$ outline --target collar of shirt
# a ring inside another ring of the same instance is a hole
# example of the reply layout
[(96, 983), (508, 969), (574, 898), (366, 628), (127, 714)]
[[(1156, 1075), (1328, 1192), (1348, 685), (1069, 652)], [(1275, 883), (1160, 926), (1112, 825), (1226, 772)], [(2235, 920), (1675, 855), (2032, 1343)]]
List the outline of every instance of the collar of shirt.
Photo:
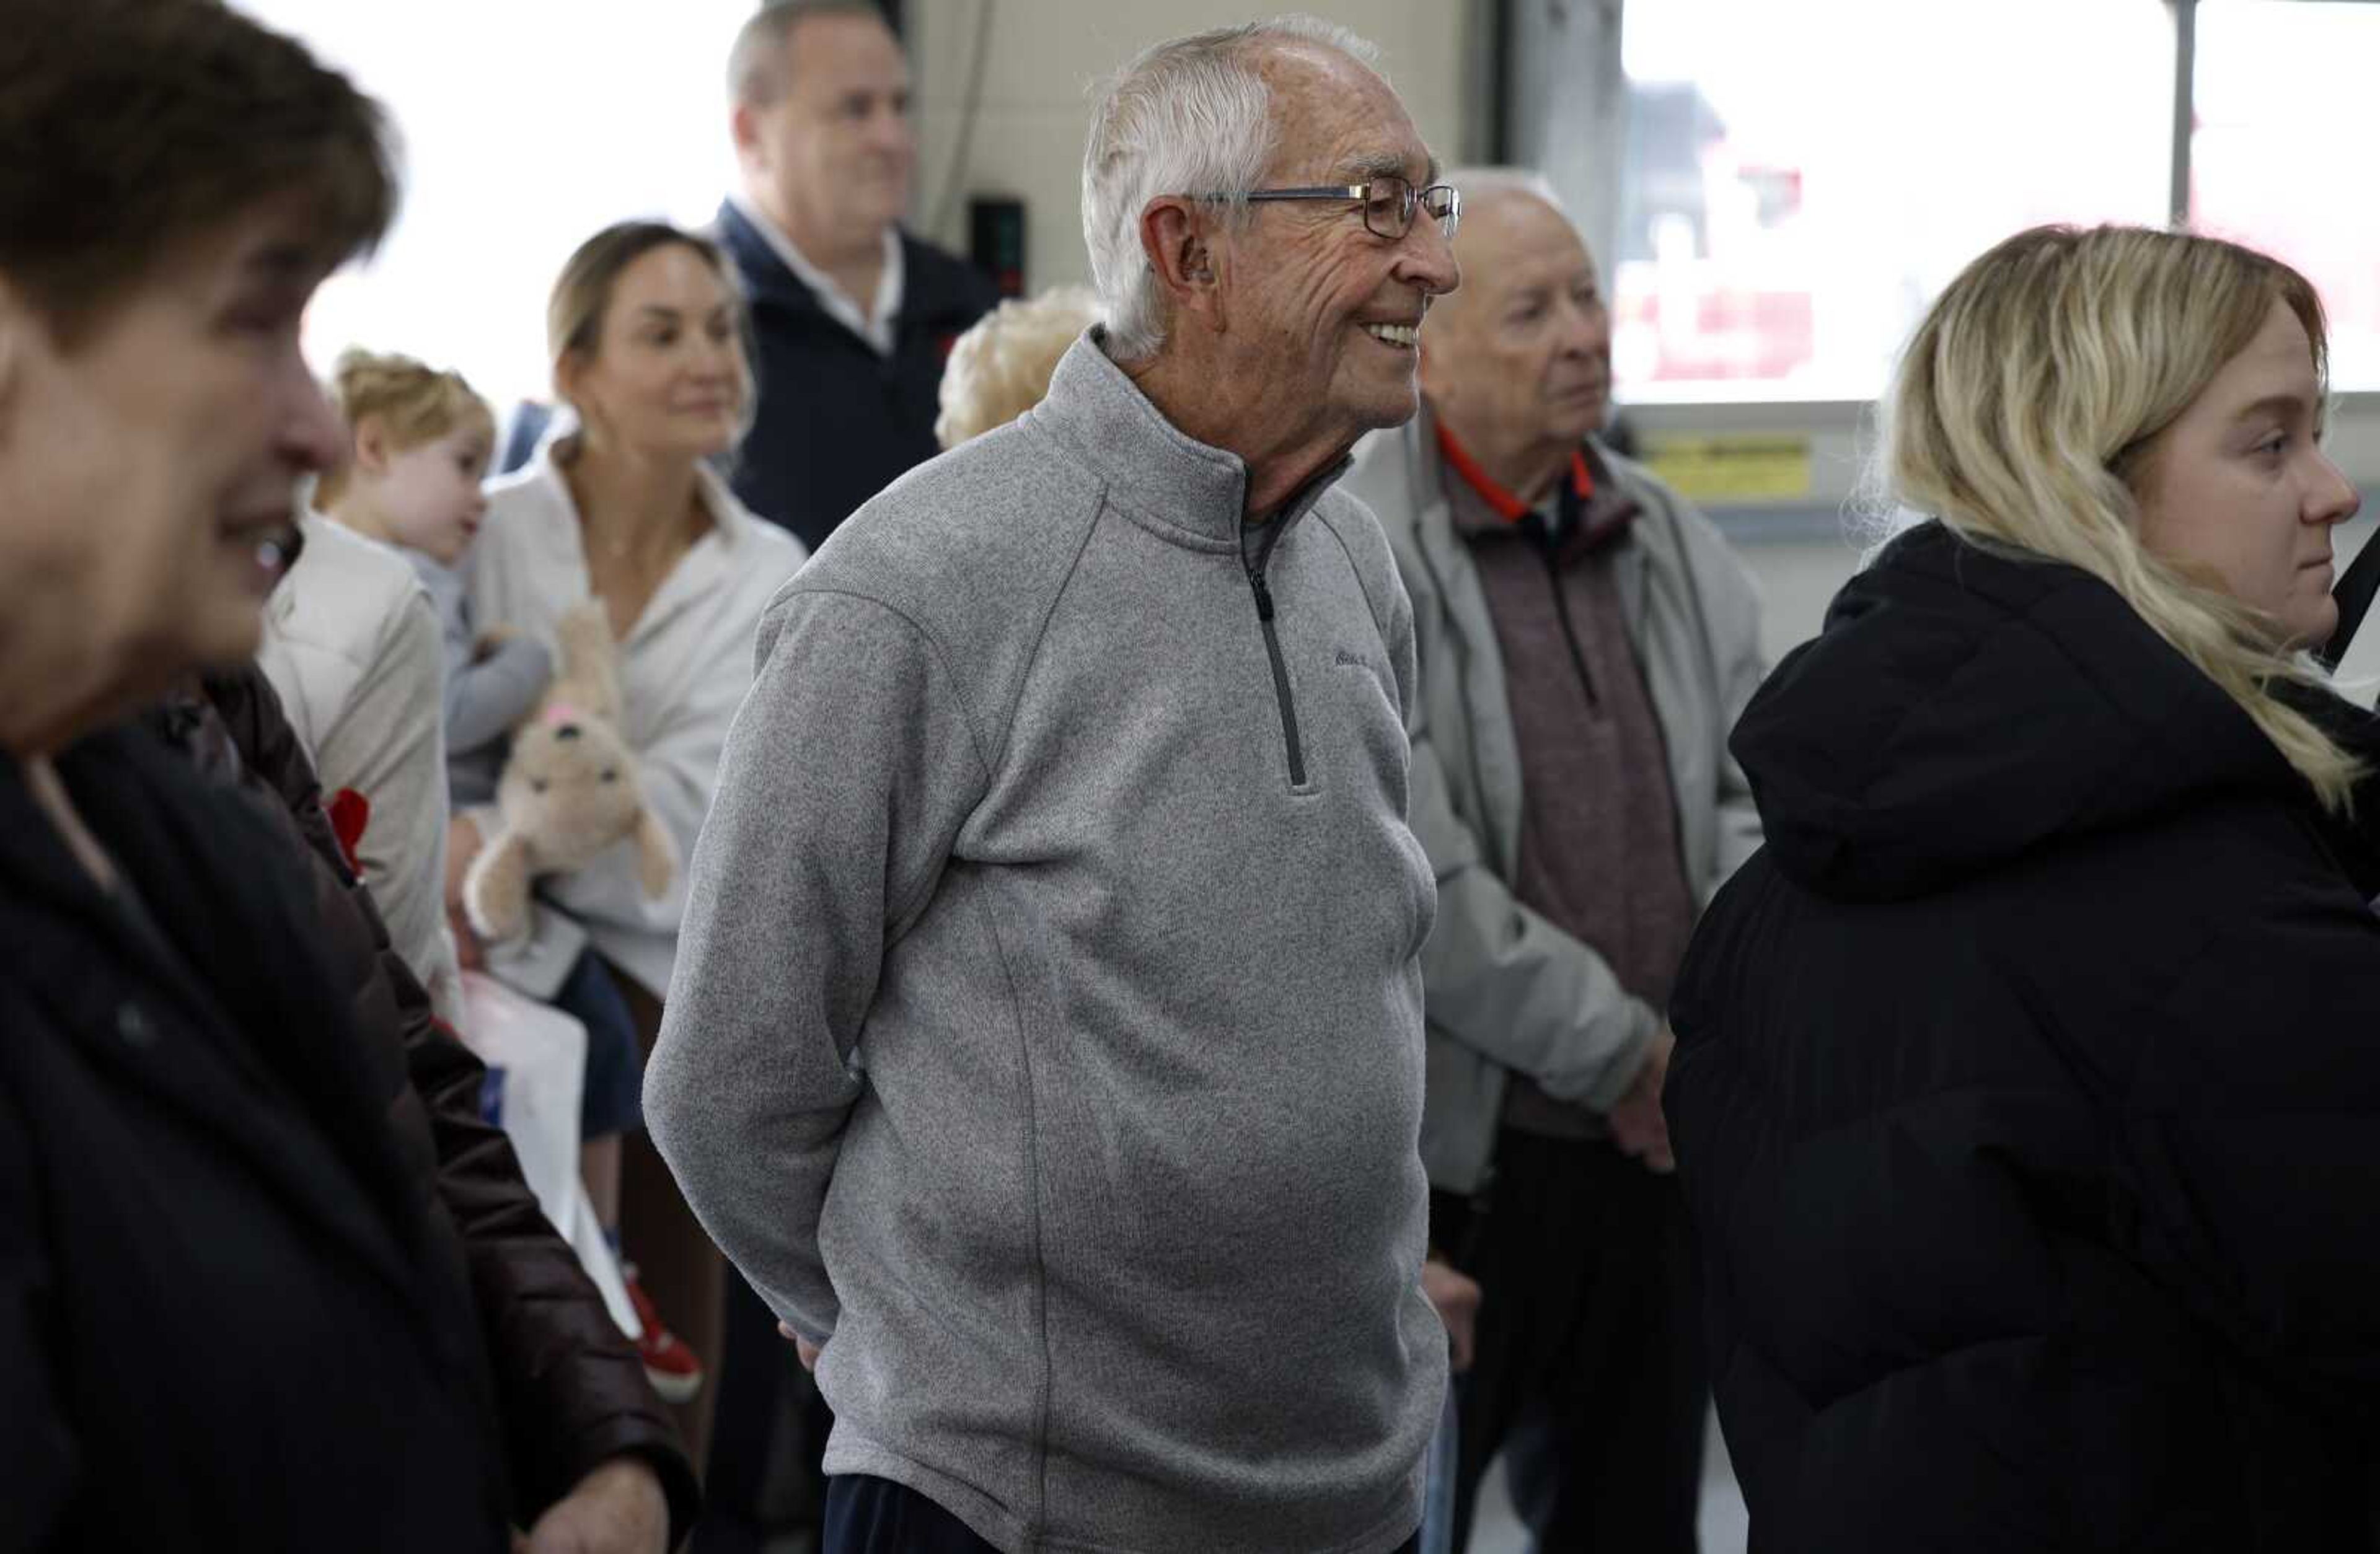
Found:
[(896, 349), (895, 325), (905, 292), (905, 263), (898, 228), (889, 225), (882, 236), (883, 259), (872, 310), (867, 312), (827, 274), (807, 259), (785, 233), (738, 191), (728, 196), (736, 210), (752, 225), (792, 274), (814, 294), (823, 311), (867, 342), (880, 356), (891, 357)]
[[(1483, 501), (1488, 508), (1507, 523), (1519, 523), (1530, 514), (1533, 506), (1500, 484), (1471, 456), (1442, 420), (1435, 424), (1436, 438), (1444, 461)], [(1572, 450), (1569, 473), (1572, 494), (1582, 503), (1593, 494), (1596, 483), (1582, 450)]]
[(1617, 487), (1597, 478), (1602, 472), (1591, 443), (1572, 450), (1569, 474), (1534, 508), (1496, 481), (1463, 447), (1448, 427), (1433, 418), (1432, 430), (1445, 467), (1456, 479), (1452, 481), (1470, 500), (1453, 502), (1451, 515), (1457, 530), (1472, 536), (1509, 527), (1524, 527), (1533, 515), (1538, 521), (1536, 532), (1561, 543), (1576, 533), (1585, 548), (1592, 549), (1625, 531), (1638, 511), (1636, 504)]

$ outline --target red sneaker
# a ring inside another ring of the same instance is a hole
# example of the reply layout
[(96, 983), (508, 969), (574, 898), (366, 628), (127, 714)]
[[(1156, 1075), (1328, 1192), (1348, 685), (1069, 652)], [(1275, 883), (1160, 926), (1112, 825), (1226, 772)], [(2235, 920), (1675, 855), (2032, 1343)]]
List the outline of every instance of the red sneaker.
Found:
[(643, 1331), (636, 1343), (647, 1376), (655, 1391), (665, 1401), (674, 1404), (687, 1402), (698, 1393), (704, 1381), (704, 1370), (692, 1350), (662, 1324), (649, 1296), (643, 1291), (633, 1265), (623, 1265), (622, 1271), (625, 1291)]

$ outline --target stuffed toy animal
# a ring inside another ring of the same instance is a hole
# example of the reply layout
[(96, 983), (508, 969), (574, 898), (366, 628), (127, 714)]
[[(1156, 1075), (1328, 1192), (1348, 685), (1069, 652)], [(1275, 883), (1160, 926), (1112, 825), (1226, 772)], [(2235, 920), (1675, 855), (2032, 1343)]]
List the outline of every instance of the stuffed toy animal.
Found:
[(478, 854), (464, 879), (464, 904), (474, 930), (490, 941), (512, 938), (527, 929), (531, 885), (539, 876), (578, 870), (616, 844), (634, 842), (640, 887), (650, 899), (665, 894), (677, 868), (676, 850), (663, 823), (644, 801), (634, 755), (618, 730), (623, 703), (618, 685), (615, 649), (604, 607), (599, 599), (574, 607), (557, 623), (558, 671), (537, 708), (516, 729), (496, 799), (502, 825)]

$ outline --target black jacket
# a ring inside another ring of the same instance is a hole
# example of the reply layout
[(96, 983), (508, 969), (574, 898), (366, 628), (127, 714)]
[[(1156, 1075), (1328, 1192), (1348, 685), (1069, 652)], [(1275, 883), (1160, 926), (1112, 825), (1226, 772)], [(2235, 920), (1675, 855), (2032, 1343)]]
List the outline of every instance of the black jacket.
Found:
[[(508, 1138), (480, 1112), (485, 1068), (434, 1019), (427, 994), (392, 946), (369, 892), (346, 868), (325, 816), (318, 779), (264, 673), (253, 666), (205, 678), (206, 712), (234, 750), (237, 775), (278, 808), (310, 857), (315, 942), (350, 998), (359, 1040), (403, 1054), (407, 1081), (388, 1097), (391, 1123), (459, 1234), (495, 1386), (518, 1523), (528, 1526), (596, 1466), (616, 1456), (638, 1456), (652, 1466), (671, 1504), (674, 1546), (691, 1527), (700, 1504), (695, 1474), (672, 1419), (569, 1244), (553, 1230), (524, 1180)], [(209, 724), (192, 722), (181, 742), (204, 759)]]
[[(1672, 1002), (1680, 1041), (1666, 1101), (1707, 1270), (1714, 1386), (1758, 1554), (1870, 1550), (2370, 1550), (2380, 1339), (2380, 925), (2364, 903), (2380, 882), (2359, 837), (2324, 821), (2304, 784), (2236, 707), (2096, 580), (2066, 566), (1987, 553), (1929, 525), (1902, 539), (1838, 597), (1820, 637), (1785, 661), (1750, 706), (1732, 740), (1758, 800), (1768, 844), (1722, 890), (1697, 931)], [(2362, 737), (2362, 718), (2332, 702), (2323, 711)]]
[(84, 740), (56, 763), (86, 821), (127, 877), (137, 911), (100, 891), (34, 807), (20, 765), (0, 762), (0, 1549), (505, 1549), (509, 1499), (492, 1386), (462, 1245), (435, 1199), (425, 1139), (390, 1127), (391, 1100), (407, 1084), (400, 1052), (356, 1038), (349, 992), (314, 945), (313, 889), (279, 819), (242, 795), (209, 787), (146, 728), (126, 726)]
[(732, 474), (733, 490), (753, 513), (790, 529), (814, 552), (844, 518), (902, 474), (940, 452), (933, 431), (943, 364), (956, 338), (998, 302), (997, 287), (975, 267), (902, 234), (905, 278), (893, 354), (889, 359), (824, 311), (810, 290), (786, 268), (763, 236), (731, 202), (722, 207), (715, 233), (741, 273), (750, 302), (758, 395), (753, 426), (738, 450)]

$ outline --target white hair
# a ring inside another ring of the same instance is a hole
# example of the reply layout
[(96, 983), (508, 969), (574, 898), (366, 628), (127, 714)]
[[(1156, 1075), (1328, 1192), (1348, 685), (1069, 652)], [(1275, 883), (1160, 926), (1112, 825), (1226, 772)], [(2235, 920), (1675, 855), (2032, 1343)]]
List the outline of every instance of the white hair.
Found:
[(1441, 175), (1441, 181), (1453, 186), (1463, 203), (1482, 202), (1502, 195), (1524, 195), (1536, 198), (1567, 219), (1569, 213), (1557, 189), (1542, 172), (1530, 168), (1504, 165), (1481, 165), (1452, 169)]
[(939, 390), (940, 413), (933, 430), (941, 447), (948, 449), (1014, 419), (1043, 400), (1059, 360), (1099, 315), (1098, 297), (1086, 286), (1062, 286), (1047, 289), (1031, 299), (1007, 299), (957, 338), (948, 355)]
[(1245, 198), (1263, 176), (1277, 141), (1269, 92), (1256, 62), (1269, 49), (1299, 43), (1327, 46), (1377, 73), (1378, 48), (1343, 27), (1302, 14), (1163, 42), (1142, 53), (1105, 84), (1094, 107), (1083, 169), (1083, 222), (1092, 279), (1106, 310), (1108, 347), (1114, 358), (1127, 361), (1151, 355), (1164, 341), (1163, 296), (1141, 244), (1140, 217), (1151, 200), (1170, 195), (1220, 196), (1235, 223), (1247, 219)]

